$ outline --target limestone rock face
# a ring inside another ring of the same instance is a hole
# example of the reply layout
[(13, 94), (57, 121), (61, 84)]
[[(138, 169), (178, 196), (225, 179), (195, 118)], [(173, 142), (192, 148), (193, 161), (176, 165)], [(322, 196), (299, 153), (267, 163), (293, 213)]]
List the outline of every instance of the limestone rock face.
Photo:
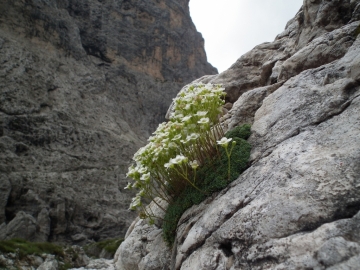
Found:
[(196, 31), (189, 14), (188, 1), (156, 0), (141, 1), (125, 0), (114, 1), (76, 0), (18, 1), (6, 0), (0, 2), (0, 202), (0, 216), (1, 230), (12, 236), (9, 225), (21, 210), (34, 218), (34, 233), (29, 240), (83, 243), (90, 239), (96, 240), (117, 237), (124, 234), (135, 215), (127, 210), (132, 194), (123, 190), (126, 185), (125, 175), (131, 157), (163, 118), (171, 100), (183, 85), (205, 74), (218, 73), (206, 60), (203, 37)]
[[(227, 71), (217, 76), (202, 77), (196, 82), (224, 82), (230, 95), (229, 101), (234, 103), (228, 114), (223, 117), (225, 127), (231, 128), (243, 123), (252, 123), (252, 134), (249, 139), (252, 146), (250, 167), (225, 189), (200, 204), (188, 209), (183, 215), (178, 224), (175, 244), (167, 256), (171, 258), (171, 262), (157, 269), (310, 269), (357, 269), (360, 261), (360, 119), (360, 43), (358, 10), (360, 4), (356, 1), (338, 1), (306, 0), (301, 10), (274, 42), (258, 46), (241, 58)], [(142, 258), (154, 256), (160, 250), (155, 247), (143, 252)], [(134, 227), (133, 232), (137, 232), (149, 225), (138, 224)], [(128, 238), (139, 241), (142, 236), (129, 233)], [(135, 268), (119, 267), (116, 269), (141, 269), (134, 261)], [(261, 80), (265, 67), (267, 76)], [(122, 256), (120, 245), (118, 256)]]

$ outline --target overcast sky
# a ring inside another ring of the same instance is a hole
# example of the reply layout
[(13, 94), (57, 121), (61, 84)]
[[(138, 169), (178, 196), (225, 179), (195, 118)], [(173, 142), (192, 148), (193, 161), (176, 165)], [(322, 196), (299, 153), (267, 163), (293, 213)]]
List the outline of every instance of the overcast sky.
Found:
[(208, 60), (214, 67), (218, 68), (219, 73), (227, 69), (242, 55), (250, 50), (255, 46), (264, 42), (270, 42), (274, 40), (276, 36), (284, 30), (286, 24), (299, 10), (304, 0), (190, 0), (190, 14), (195, 25), (198, 31), (201, 32), (205, 40), (205, 48)]

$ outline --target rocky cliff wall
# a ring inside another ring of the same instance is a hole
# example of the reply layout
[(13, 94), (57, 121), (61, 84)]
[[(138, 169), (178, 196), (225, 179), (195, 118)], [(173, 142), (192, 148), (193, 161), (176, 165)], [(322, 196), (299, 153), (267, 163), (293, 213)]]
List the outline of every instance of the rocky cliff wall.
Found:
[(125, 240), (118, 249), (115, 259), (117, 269), (233, 269), (357, 269), (360, 264), (360, 124), (360, 2), (352, 0), (304, 0), (303, 7), (287, 25), (284, 32), (278, 35), (274, 42), (262, 44), (241, 57), (226, 71), (218, 75), (202, 77), (198, 81), (224, 84), (228, 93), (228, 101), (233, 103), (232, 109), (222, 119), (225, 126), (231, 128), (243, 123), (252, 123), (252, 134), (248, 141), (252, 144), (251, 163), (248, 169), (226, 189), (186, 211), (179, 222), (174, 246), (170, 250), (163, 241), (161, 228), (149, 225), (146, 221), (137, 219), (129, 229)]
[(124, 192), (125, 176), (129, 162), (133, 154), (164, 117), (171, 100), (183, 85), (202, 75), (217, 73), (216, 69), (207, 63), (203, 39), (194, 26), (189, 15), (188, 0), (149, 0), (145, 1), (127, 0), (21, 0), (17, 1), (5, 0), (0, 3), (0, 239), (19, 237), (30, 240), (80, 243), (123, 235), (134, 217), (127, 209), (132, 194)]

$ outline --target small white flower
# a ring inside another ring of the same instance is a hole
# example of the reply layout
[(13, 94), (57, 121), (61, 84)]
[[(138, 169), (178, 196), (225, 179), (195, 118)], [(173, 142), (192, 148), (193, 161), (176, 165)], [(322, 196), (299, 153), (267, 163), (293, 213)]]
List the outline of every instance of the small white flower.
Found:
[(169, 133), (170, 132), (161, 132), (163, 133), (159, 133), (158, 136), (162, 138), (167, 137), (168, 137)]
[(191, 115), (188, 115), (190, 116), (183, 117), (181, 121), (183, 122), (187, 122), (191, 119)]
[(189, 164), (194, 170), (199, 167), (198, 161), (196, 160), (189, 162)]
[(180, 163), (185, 162), (189, 159), (188, 158), (182, 155), (177, 155), (175, 158), (171, 159), (170, 158), (170, 163), (175, 164), (182, 164)]
[(178, 134), (175, 136), (174, 137), (172, 140), (175, 141), (180, 140), (182, 136), (180, 135), (182, 134)]
[(188, 135), (186, 139), (186, 143), (187, 142), (191, 140), (197, 140), (195, 139), (199, 138), (200, 135), (197, 133), (193, 133), (189, 135)]
[(147, 170), (146, 167), (140, 167), (139, 169), (138, 167), (138, 171), (141, 175), (142, 174), (146, 173)]
[(124, 189), (128, 189), (131, 190), (132, 189), (132, 185), (129, 181), (127, 185)]
[(135, 166), (131, 166), (130, 168), (129, 166), (128, 174), (127, 172), (126, 177), (133, 177), (136, 172), (137, 172), (135, 168), (133, 167)]
[(141, 180), (145, 181), (146, 183), (149, 179), (150, 181), (150, 171), (149, 173), (143, 174), (140, 179)]
[(205, 124), (209, 123), (210, 119), (206, 117), (202, 118), (197, 122), (200, 124)]
[(141, 147), (134, 155), (133, 160), (137, 160), (138, 159), (144, 154), (147, 148), (148, 147)]
[(174, 166), (174, 164), (170, 162), (166, 163), (165, 162), (164, 167), (168, 169), (170, 168), (173, 168)]
[(184, 123), (175, 122), (177, 123), (173, 123), (175, 124), (173, 125), (175, 129), (181, 129), (184, 125)]
[(223, 147), (227, 147), (228, 143), (233, 139), (231, 138), (229, 138), (223, 137), (221, 140), (217, 141), (217, 144), (223, 146)]
[(208, 112), (206, 111), (198, 111), (196, 114), (196, 115), (201, 117), (205, 116)]
[(132, 210), (136, 210), (136, 208), (142, 205), (141, 200), (142, 199), (138, 196), (134, 197), (132, 200), (132, 204), (131, 202), (130, 207), (129, 209)]
[(183, 114), (179, 113), (180, 114), (176, 114), (174, 118), (178, 119), (182, 119), (184, 117)]
[(172, 149), (177, 148), (178, 147), (176, 143), (170, 142), (168, 145), (169, 148)]

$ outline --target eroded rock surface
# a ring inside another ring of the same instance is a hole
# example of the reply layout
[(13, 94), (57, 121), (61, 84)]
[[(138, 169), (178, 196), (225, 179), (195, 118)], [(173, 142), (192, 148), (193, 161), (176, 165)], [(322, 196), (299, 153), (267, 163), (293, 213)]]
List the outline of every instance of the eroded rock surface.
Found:
[[(359, 5), (357, 1), (306, 1), (301, 10), (274, 42), (258, 46), (241, 58), (227, 71), (219, 75), (200, 78), (196, 82), (224, 82), (230, 92), (235, 89), (228, 100), (234, 103), (228, 114), (223, 117), (224, 125), (230, 128), (246, 122), (252, 124), (252, 134), (248, 141), (252, 144), (251, 166), (224, 190), (184, 213), (178, 224), (176, 240), (171, 252), (171, 263), (161, 266), (166, 269), (300, 269), (358, 269), (360, 257), (360, 165), (360, 42), (358, 13)], [(261, 76), (264, 66), (273, 56), (275, 60), (267, 70), (268, 78), (262, 81)], [(154, 247), (144, 253), (143, 257), (160, 252)], [(138, 232), (148, 224), (137, 224), (133, 230)], [(280, 49), (285, 40), (289, 46)], [(133, 261), (135, 269), (140, 266)], [(132, 233), (127, 237), (131, 238), (136, 236)], [(131, 269), (124, 266), (117, 269)], [(141, 239), (141, 234), (133, 241)]]
[[(183, 85), (205, 74), (215, 74), (216, 70), (206, 60), (203, 40), (190, 19), (188, 1), (178, 0), (118, 1), (75, 0), (22, 1), (5, 0), (0, 2), (0, 204), (1, 239), (19, 236), (9, 226), (14, 218), (20, 217), (20, 211), (33, 217), (34, 229), (31, 235), (26, 235), (28, 240), (83, 243), (90, 239), (97, 240), (123, 236), (135, 215), (127, 210), (132, 195), (122, 189), (126, 186), (125, 174), (131, 157), (163, 118), (171, 100)], [(25, 224), (26, 219), (18, 223)]]

